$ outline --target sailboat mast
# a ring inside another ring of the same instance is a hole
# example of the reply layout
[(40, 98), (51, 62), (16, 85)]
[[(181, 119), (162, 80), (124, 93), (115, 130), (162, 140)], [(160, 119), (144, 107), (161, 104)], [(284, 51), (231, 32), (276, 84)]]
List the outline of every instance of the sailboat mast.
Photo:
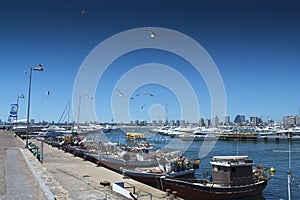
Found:
[(168, 119), (168, 108), (166, 103), (165, 110), (165, 120), (167, 123)]
[(77, 123), (79, 127), (79, 123), (80, 111), (81, 97), (80, 95), (79, 99), (78, 110), (78, 116)]
[(70, 107), (70, 99), (68, 102), (68, 109), (67, 122), (67, 131), (69, 126), (69, 121)]

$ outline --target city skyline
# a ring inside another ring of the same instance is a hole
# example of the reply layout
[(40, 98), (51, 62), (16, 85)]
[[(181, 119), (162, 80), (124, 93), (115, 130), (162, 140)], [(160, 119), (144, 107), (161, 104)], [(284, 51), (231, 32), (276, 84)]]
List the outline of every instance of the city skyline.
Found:
[[(212, 93), (203, 74), (196, 71), (189, 60), (162, 49), (145, 48), (132, 51), (118, 57), (106, 68), (94, 91), (80, 92), (81, 104), (78, 105), (79, 97), (74, 97), (74, 86), (80, 69), (99, 45), (108, 40), (129, 31), (141, 28), (140, 35), (161, 46), (166, 46), (172, 36), (163, 30), (172, 30), (187, 36), (201, 45), (217, 68), (224, 86), (226, 97), (226, 114), (232, 119), (238, 114), (245, 115), (247, 119), (253, 116), (261, 117), (265, 121), (270, 118), (280, 122), (284, 116), (299, 115), (300, 109), (300, 100), (299, 58), (297, 54), (300, 50), (299, 3), (295, 1), (284, 2), (280, 1), (185, 1), (156, 1), (152, 3), (144, 1), (63, 1), (49, 1), (41, 2), (34, 0), (25, 1), (0, 2), (6, 9), (0, 13), (3, 29), (0, 34), (1, 38), (1, 77), (2, 92), (0, 104), (0, 120), (7, 121), (11, 105), (17, 102), (17, 97), (23, 94), (25, 98), (18, 99), (20, 107), (18, 119), (25, 119), (27, 114), (27, 102), (29, 77), (28, 71), (30, 67), (35, 67), (40, 63), (44, 64), (44, 72), (33, 72), (32, 85), (30, 118), (40, 121), (58, 121), (70, 100), (74, 108), (70, 113), (73, 122), (78, 119), (78, 107), (82, 108), (82, 121), (89, 120), (83, 113), (92, 102), (98, 122), (123, 122), (122, 113), (118, 113), (119, 107), (111, 108), (120, 102), (129, 101), (125, 111), (130, 113), (131, 120), (174, 119), (183, 119), (193, 122), (198, 122), (200, 118), (208, 119), (215, 115), (212, 111)], [(171, 79), (164, 85), (156, 80), (151, 82), (150, 72), (139, 75), (139, 79), (148, 81), (145, 85), (128, 75), (140, 72), (148, 67), (156, 68), (157, 79)], [(106, 51), (112, 53), (124, 47), (125, 41), (115, 46), (110, 46)], [(184, 89), (191, 99), (195, 97), (195, 103), (187, 103), (180, 91)], [(126, 78), (130, 78), (132, 85), (121, 83)], [(191, 120), (184, 116), (184, 108), (190, 113)], [(97, 59), (104, 60), (106, 55), (97, 55)], [(157, 28), (157, 36), (149, 31)], [(184, 44), (175, 44), (179, 47), (184, 48)], [(87, 76), (86, 85), (91, 81)], [(133, 39), (126, 42), (138, 42)], [(85, 14), (80, 11), (86, 9)]]

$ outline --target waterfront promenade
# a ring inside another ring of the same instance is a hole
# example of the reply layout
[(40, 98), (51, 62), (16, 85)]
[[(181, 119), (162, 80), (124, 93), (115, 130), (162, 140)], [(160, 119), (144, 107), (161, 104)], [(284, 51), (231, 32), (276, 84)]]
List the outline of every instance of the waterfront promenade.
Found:
[(16, 200), (21, 199), (25, 200), (40, 199), (46, 199), (45, 193), (42, 190), (33, 174), (31, 172), (20, 149), (24, 149), (25, 144), (11, 133), (10, 131), (0, 131), (0, 200)]
[[(100, 182), (109, 182), (110, 186), (115, 182), (124, 182), (129, 191), (136, 194), (139, 199), (171, 199), (164, 192), (133, 180), (124, 178), (123, 175), (113, 172), (103, 167), (100, 167), (95, 164), (77, 157), (58, 149), (52, 147), (44, 143), (44, 159), (42, 164), (33, 156), (29, 150), (25, 149), (25, 143), (9, 131), (0, 131), (0, 144), (1, 148), (0, 155), (1, 162), (0, 167), (0, 175), (1, 179), (0, 186), (0, 200), (17, 199), (72, 199), (76, 200), (83, 199), (128, 199), (111, 190), (111, 187), (101, 185)], [(39, 146), (41, 141), (33, 140), (31, 141)]]

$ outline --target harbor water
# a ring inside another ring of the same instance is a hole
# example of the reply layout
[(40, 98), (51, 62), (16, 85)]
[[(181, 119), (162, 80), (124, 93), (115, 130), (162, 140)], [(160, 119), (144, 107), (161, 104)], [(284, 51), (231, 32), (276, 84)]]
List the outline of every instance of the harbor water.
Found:
[[(214, 145), (210, 145), (211, 149), (203, 148), (207, 150), (207, 154), (202, 152), (201, 146), (203, 145), (203, 141), (186, 142), (179, 138), (171, 138), (168, 136), (163, 136), (153, 133), (149, 133), (147, 128), (134, 127), (136, 128), (122, 128), (123, 132), (118, 132), (106, 133), (106, 137), (108, 140), (122, 144), (128, 143), (125, 137), (125, 132), (133, 131), (146, 134), (147, 142), (155, 144), (155, 148), (159, 149), (164, 147), (169, 146), (170, 150), (178, 150), (182, 147), (185, 147), (184, 155), (190, 158), (201, 159), (200, 167), (196, 172), (196, 177), (202, 177), (202, 173), (211, 169), (210, 161), (213, 156), (242, 155), (246, 155), (253, 160), (255, 164), (269, 168), (273, 167), (276, 170), (274, 174), (271, 174), (271, 178), (266, 188), (260, 196), (252, 197), (249, 200), (259, 199), (264, 200), (288, 200), (288, 183), (287, 174), (289, 167), (289, 162), (290, 160), (291, 178), (291, 199), (296, 200), (300, 199), (300, 141), (291, 141), (290, 146), (291, 151), (289, 155), (289, 145), (288, 141), (273, 142), (257, 141), (224, 141), (220, 140), (216, 141)], [(209, 143), (205, 143), (206, 147)]]

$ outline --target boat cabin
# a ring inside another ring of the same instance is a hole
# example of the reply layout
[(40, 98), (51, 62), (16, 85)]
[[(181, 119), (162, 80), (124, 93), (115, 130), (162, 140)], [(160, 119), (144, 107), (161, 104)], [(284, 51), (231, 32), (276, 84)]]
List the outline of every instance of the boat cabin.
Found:
[(146, 138), (145, 135), (146, 134), (133, 132), (129, 132), (127, 133), (126, 134), (126, 139), (132, 140), (141, 139), (145, 139)]
[(248, 156), (214, 156), (211, 161), (212, 167), (212, 182), (219, 185), (224, 186), (237, 186), (253, 184), (254, 182), (252, 168), (254, 164), (253, 161), (248, 159)]

